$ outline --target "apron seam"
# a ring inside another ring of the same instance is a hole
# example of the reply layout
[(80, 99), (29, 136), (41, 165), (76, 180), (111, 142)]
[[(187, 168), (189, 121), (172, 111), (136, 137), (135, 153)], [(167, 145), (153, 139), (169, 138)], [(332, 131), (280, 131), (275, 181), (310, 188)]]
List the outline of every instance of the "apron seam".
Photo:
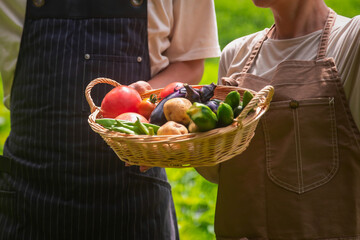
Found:
[(303, 188), (304, 188), (303, 182), (302, 167), (301, 146), (300, 127), (298, 116), (298, 112), (297, 109), (293, 109), (293, 115), (295, 130), (295, 137), (296, 157), (298, 172), (298, 191), (299, 193), (303, 193), (304, 192)]

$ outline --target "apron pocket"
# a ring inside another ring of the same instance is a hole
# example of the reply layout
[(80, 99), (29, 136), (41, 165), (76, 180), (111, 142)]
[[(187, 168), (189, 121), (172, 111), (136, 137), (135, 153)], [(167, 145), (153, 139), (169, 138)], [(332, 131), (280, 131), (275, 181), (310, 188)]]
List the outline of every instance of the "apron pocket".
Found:
[(266, 148), (266, 157), (267, 173), (270, 179), (278, 185), (286, 189), (300, 194), (320, 186), (328, 182), (336, 174), (339, 165), (338, 156), (338, 150), (334, 102), (334, 98), (318, 98), (314, 99), (306, 99), (297, 101), (293, 100), (272, 102), (268, 112), (264, 116), (262, 122), (264, 129)]
[[(109, 78), (118, 82), (123, 85), (128, 85), (139, 80), (144, 80), (146, 79), (143, 73), (142, 68), (142, 57), (130, 56), (115, 56), (111, 55), (91, 54), (85, 54), (85, 69), (83, 83), (83, 88), (84, 90), (89, 83), (96, 78), (101, 77)], [(110, 90), (114, 88), (114, 86), (107, 84), (99, 84), (94, 86), (91, 93), (91, 96), (96, 106), (101, 106), (101, 101)], [(82, 111), (89, 112), (89, 105), (84, 94), (82, 106)], [(139, 57), (141, 60), (139, 62)]]

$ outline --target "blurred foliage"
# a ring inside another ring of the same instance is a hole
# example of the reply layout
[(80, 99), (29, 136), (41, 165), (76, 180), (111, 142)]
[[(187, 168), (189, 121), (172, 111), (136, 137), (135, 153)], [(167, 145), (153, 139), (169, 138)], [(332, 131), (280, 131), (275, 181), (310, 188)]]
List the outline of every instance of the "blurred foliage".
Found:
[[(8, 109), (4, 106), (2, 101), (1, 100), (0, 103), (0, 154), (2, 154), (3, 150), (3, 146), (10, 131), (10, 113)], [(2, 100), (3, 98), (3, 92), (2, 79), (0, 74), (0, 99)]]
[(168, 178), (171, 184), (178, 220), (178, 222), (181, 239), (191, 240), (208, 239), (215, 239), (214, 235), (213, 222), (216, 199), (217, 185), (211, 183), (202, 179), (194, 169), (167, 169)]
[[(262, 30), (266, 27), (270, 27), (274, 22), (272, 14), (269, 9), (259, 8), (254, 5), (251, 0), (245, 0), (227, 1), (215, 0), (215, 4), (220, 46), (222, 48), (231, 41), (239, 37)], [(325, 3), (331, 8), (339, 14), (348, 17), (352, 17), (360, 14), (360, 0), (325, 0)]]
[(219, 35), (219, 43), (222, 50), (228, 43), (236, 38), (264, 29), (264, 27), (271, 26), (273, 20), (271, 12), (269, 9), (259, 8), (255, 7), (251, 0), (222, 1), (220, 0), (215, 0), (215, 5), (217, 18), (217, 22)]
[[(215, 239), (214, 230), (214, 217), (217, 189), (217, 185), (210, 183), (205, 180), (193, 169), (167, 169), (168, 177), (171, 184), (176, 208), (181, 239), (188, 240), (194, 240)], [(222, 49), (231, 41), (237, 38), (263, 29), (272, 25), (273, 19), (270, 9), (261, 9), (254, 6), (251, 0), (241, 0), (231, 1), (215, 0), (220, 47)], [(328, 6), (335, 10), (339, 14), (350, 17), (360, 14), (360, 0), (325, 0)], [(2, 153), (3, 145), (10, 130), (9, 112), (1, 103), (0, 108), (0, 150)], [(204, 76), (200, 84), (208, 84), (212, 82), (217, 83), (217, 76), (218, 58), (206, 60)], [(2, 80), (0, 86), (0, 99), (2, 99)]]

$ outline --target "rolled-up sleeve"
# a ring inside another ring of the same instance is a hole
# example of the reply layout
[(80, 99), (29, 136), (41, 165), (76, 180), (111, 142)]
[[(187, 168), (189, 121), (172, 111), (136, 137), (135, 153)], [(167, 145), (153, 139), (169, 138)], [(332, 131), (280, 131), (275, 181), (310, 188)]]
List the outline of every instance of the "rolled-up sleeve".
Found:
[(217, 57), (220, 55), (220, 49), (218, 41), (218, 37), (214, 1), (210, 0), (200, 0), (196, 1), (192, 0), (175, 0), (173, 9), (174, 15), (174, 24), (170, 36), (170, 45), (165, 53), (168, 57), (170, 61), (181, 61)]
[(151, 67), (152, 77), (168, 66), (172, 62), (219, 57), (220, 51), (214, 2), (213, 0), (157, 0), (155, 1), (148, 1), (148, 28), (149, 48)]
[(10, 103), (9, 99), (10, 97), (10, 93), (15, 71), (20, 44), (24, 21), (25, 17), (26, 0), (5, 0), (0, 2), (0, 70), (3, 82), (4, 104), (9, 108)]

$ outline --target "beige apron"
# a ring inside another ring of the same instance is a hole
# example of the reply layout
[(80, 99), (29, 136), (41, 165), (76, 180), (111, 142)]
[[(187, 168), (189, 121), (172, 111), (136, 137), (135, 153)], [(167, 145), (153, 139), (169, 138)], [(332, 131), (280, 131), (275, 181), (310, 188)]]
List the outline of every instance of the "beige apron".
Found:
[(238, 84), (243, 87), (258, 90), (269, 84), (274, 86), (275, 92), (269, 111), (265, 114), (258, 126), (255, 136), (247, 150), (240, 155), (220, 165), (220, 177), (215, 222), (215, 232), (218, 239), (280, 239), (284, 240), (297, 239), (360, 239), (360, 133), (353, 120), (333, 58), (325, 57), (330, 30), (335, 20), (335, 14), (331, 9), (322, 35), (316, 61), (303, 61), (293, 60), (280, 63), (273, 78), (269, 80), (247, 73), (257, 55), (266, 35), (255, 47), (243, 71), (223, 80), (226, 85)]

